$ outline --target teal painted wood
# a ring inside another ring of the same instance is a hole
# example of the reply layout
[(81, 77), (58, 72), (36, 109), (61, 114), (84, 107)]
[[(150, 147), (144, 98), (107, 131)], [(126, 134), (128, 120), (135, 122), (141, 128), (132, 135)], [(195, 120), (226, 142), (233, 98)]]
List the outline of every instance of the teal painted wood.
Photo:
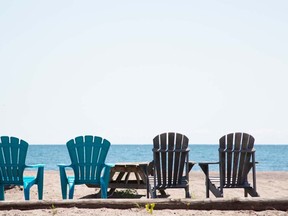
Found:
[[(28, 147), (28, 143), (25, 141), (15, 137), (1, 136), (0, 139), (0, 200), (5, 200), (4, 193), (4, 187), (8, 185), (16, 185), (23, 186), (24, 190), (24, 196), (25, 200), (30, 200), (30, 189), (35, 183), (38, 188), (38, 198), (40, 201), (43, 197), (43, 188), (44, 168), (44, 164), (30, 165), (25, 164)], [(37, 169), (37, 176), (23, 176), (24, 170), (27, 168), (33, 168)]]
[[(73, 199), (75, 185), (85, 184), (89, 184), (93, 185), (100, 186), (101, 190), (101, 198), (107, 198), (107, 191), (109, 183), (110, 177), (110, 169), (115, 166), (112, 164), (105, 164), (105, 162), (111, 143), (107, 140), (97, 136), (85, 135), (87, 136), (79, 136), (74, 139), (69, 140), (66, 144), (69, 154), (71, 161), (71, 165), (65, 165), (59, 164), (60, 177), (62, 194), (62, 199), (67, 199), (67, 185), (69, 189), (69, 199)], [(74, 176), (67, 176), (66, 171), (67, 168), (71, 168), (74, 172)]]
[(170, 188), (184, 188), (186, 198), (190, 198), (189, 187), (189, 172), (195, 164), (194, 162), (190, 162), (188, 157), (189, 153), (188, 142), (188, 138), (184, 135), (177, 133), (172, 132), (168, 133), (163, 133), (157, 136), (153, 140), (153, 172), (152, 181), (148, 180), (152, 177), (147, 176), (147, 180), (148, 184), (147, 189), (147, 196), (151, 195), (152, 198), (156, 198), (156, 190), (160, 191), (162, 195), (165, 195), (165, 189)]

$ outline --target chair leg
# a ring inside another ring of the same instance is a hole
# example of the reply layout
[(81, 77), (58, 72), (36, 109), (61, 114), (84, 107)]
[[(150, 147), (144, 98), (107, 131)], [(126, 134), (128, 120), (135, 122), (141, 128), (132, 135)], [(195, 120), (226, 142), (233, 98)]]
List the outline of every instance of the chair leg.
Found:
[(190, 192), (189, 191), (189, 187), (186, 187), (185, 190), (185, 197), (187, 198), (191, 198)]
[(101, 185), (101, 198), (106, 199), (107, 199), (107, 192), (108, 188), (103, 182)]
[(0, 185), (0, 200), (5, 200), (4, 193), (4, 185)]
[(38, 186), (38, 199), (41, 200), (43, 199), (43, 183), (41, 184), (38, 183), (37, 188)]
[(156, 192), (156, 188), (153, 188), (152, 191), (151, 198), (156, 198), (157, 196)]
[(36, 181), (38, 189), (38, 199), (41, 200), (43, 199), (43, 189), (44, 173), (44, 167), (40, 167), (39, 166), (37, 175), (36, 179), (37, 179)]
[(35, 181), (32, 180), (32, 182), (30, 178), (27, 178), (29, 179), (24, 180), (23, 188), (24, 192), (24, 196), (25, 200), (30, 200), (30, 188), (34, 185)]
[(248, 196), (248, 194), (252, 197), (259, 197), (260, 196), (254, 188), (250, 187), (251, 188), (245, 188), (245, 194), (246, 192)]
[(74, 193), (75, 184), (71, 184), (73, 185), (69, 185), (69, 199), (73, 199)]
[(68, 179), (64, 168), (60, 167), (59, 169), (60, 175), (60, 181), (61, 187), (62, 199), (67, 199), (67, 191)]
[(149, 186), (147, 182), (146, 195), (149, 200), (150, 191), (151, 189), (150, 188), (150, 184)]
[(150, 185), (149, 180), (147, 177), (146, 188), (146, 192), (147, 198), (149, 198), (151, 194), (151, 199), (152, 197), (152, 193), (151, 189), (152, 191), (151, 187), (151, 183)]
[(209, 198), (209, 192), (210, 188), (209, 187), (210, 183), (209, 178), (209, 168), (207, 164), (200, 164), (200, 166), (203, 171), (205, 175), (205, 182), (206, 194), (206, 198)]
[(63, 184), (63, 186), (61, 183), (61, 187), (62, 199), (67, 199), (67, 184)]
[(160, 189), (159, 191), (161, 195), (162, 196), (166, 196), (167, 195), (164, 189)]
[(30, 200), (30, 187), (28, 186), (26, 187), (24, 187), (24, 194), (25, 200)]

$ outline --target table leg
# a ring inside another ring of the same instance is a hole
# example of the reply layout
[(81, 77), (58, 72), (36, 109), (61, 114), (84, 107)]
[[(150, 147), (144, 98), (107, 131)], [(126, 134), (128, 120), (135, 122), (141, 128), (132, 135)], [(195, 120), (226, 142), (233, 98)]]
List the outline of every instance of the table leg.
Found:
[(129, 176), (130, 176), (130, 172), (129, 172), (126, 174), (125, 181), (124, 180), (125, 184), (128, 184)]
[[(119, 173), (115, 181), (116, 182), (122, 181), (121, 180), (123, 176), (124, 176), (125, 172), (119, 172)], [(109, 196), (113, 195), (114, 191), (115, 193), (116, 188), (111, 188), (109, 191)]]
[(166, 196), (167, 195), (164, 189), (160, 189), (159, 191), (162, 196)]
[(137, 182), (137, 183), (139, 186), (141, 182), (140, 181), (140, 177), (138, 173), (139, 172), (134, 172)]

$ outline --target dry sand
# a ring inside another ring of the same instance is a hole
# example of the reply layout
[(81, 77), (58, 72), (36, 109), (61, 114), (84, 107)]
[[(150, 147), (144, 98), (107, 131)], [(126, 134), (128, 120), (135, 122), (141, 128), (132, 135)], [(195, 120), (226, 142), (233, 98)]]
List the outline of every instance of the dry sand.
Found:
[[(30, 210), (22, 211), (18, 210), (0, 211), (0, 215), (80, 215), (123, 215), (127, 216), (142, 215), (150, 215), (145, 208), (136, 208), (123, 210), (117, 209), (110, 209), (106, 208), (94, 209), (68, 208), (57, 208), (53, 209), (51, 206), (51, 209)], [(257, 172), (257, 190), (262, 198), (279, 198), (288, 197), (288, 172)], [(214, 210), (210, 211), (190, 210), (172, 210), (166, 209), (164, 210), (154, 210), (152, 215), (214, 215), (288, 215), (288, 212), (272, 210), (266, 211), (218, 211)], [(61, 197), (60, 181), (59, 172), (55, 171), (45, 171), (44, 186), (44, 200), (49, 201), (62, 200)], [(192, 171), (190, 174), (190, 191), (192, 195), (192, 199), (205, 199), (205, 190), (204, 175), (201, 171), (197, 172)], [(78, 185), (75, 187), (74, 200), (81, 199), (99, 199), (98, 189), (93, 188), (89, 188), (85, 185)], [(5, 191), (5, 201), (24, 201), (23, 191), (18, 187)], [(226, 189), (224, 192), (224, 198), (232, 198), (243, 197), (243, 189)], [(183, 189), (170, 189), (172, 190), (167, 190), (168, 198), (183, 198), (185, 197)], [(134, 190), (132, 196), (136, 199), (146, 199), (146, 190)], [(37, 186), (32, 186), (30, 194), (31, 200), (37, 200)], [(119, 199), (124, 196), (119, 189), (110, 199), (116, 198)], [(211, 199), (216, 199), (211, 193)]]

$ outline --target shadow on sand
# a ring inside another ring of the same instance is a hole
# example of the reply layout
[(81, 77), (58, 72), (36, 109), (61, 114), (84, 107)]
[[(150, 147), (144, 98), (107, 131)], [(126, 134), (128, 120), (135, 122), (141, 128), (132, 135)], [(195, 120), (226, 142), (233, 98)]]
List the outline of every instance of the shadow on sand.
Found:
[[(123, 198), (128, 199), (139, 199), (146, 196), (145, 194), (138, 194), (136, 190), (131, 189), (127, 189), (125, 190), (116, 190), (115, 192), (108, 194), (108, 198), (115, 199), (119, 199)], [(92, 194), (90, 194), (82, 197), (79, 199), (100, 199), (101, 197), (101, 192), (100, 190), (96, 192), (98, 193)]]

